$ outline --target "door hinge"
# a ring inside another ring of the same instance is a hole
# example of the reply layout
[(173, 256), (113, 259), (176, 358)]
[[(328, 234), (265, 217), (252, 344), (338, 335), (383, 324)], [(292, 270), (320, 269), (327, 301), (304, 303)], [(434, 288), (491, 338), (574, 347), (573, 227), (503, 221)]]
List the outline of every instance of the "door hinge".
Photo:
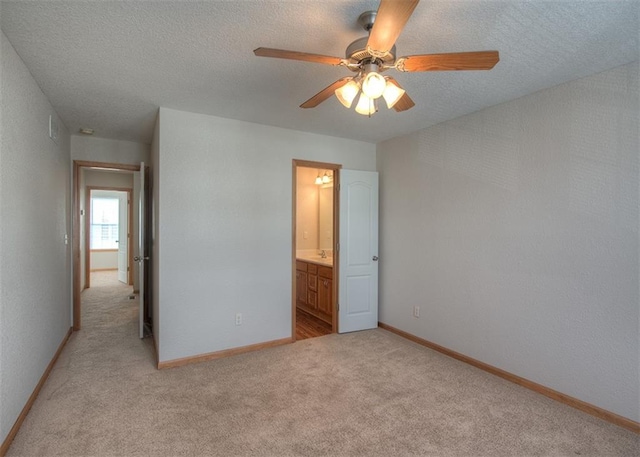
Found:
[(336, 246), (336, 251), (339, 252), (340, 252), (340, 243), (337, 243)]
[(127, 272), (131, 270), (129, 269), (131, 268), (127, 267)]
[(336, 311), (338, 311), (339, 313), (340, 306), (338, 302), (336, 305)]
[(340, 190), (341, 185), (339, 183), (336, 187), (336, 191), (339, 192)]

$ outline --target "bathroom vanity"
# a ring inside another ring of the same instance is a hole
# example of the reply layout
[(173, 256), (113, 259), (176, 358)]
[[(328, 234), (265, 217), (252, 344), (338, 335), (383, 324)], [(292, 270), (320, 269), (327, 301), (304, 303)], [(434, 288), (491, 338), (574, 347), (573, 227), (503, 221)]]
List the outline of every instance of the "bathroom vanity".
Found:
[(299, 257), (296, 261), (296, 306), (300, 309), (332, 325), (333, 315), (333, 300), (332, 293), (333, 275), (332, 258), (325, 258), (312, 259)]

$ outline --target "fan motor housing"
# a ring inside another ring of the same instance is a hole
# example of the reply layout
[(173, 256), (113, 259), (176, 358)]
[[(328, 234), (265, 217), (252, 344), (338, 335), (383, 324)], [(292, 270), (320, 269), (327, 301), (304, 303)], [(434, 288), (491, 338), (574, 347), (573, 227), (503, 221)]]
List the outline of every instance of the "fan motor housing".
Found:
[(383, 64), (393, 64), (395, 60), (396, 49), (395, 44), (391, 50), (381, 57), (376, 57), (369, 53), (367, 49), (367, 43), (369, 38), (368, 36), (356, 40), (349, 45), (346, 50), (346, 57), (352, 64), (358, 64), (366, 60), (373, 62), (377, 61)]

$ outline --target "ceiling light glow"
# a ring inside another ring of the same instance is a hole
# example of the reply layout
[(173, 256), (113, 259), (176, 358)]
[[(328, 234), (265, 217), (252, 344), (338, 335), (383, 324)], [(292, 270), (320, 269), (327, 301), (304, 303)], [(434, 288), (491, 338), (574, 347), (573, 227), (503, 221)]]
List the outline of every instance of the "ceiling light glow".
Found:
[(336, 90), (335, 94), (338, 99), (346, 108), (350, 108), (352, 104), (360, 89), (359, 85), (353, 80), (351, 80), (346, 84)]
[(376, 72), (372, 71), (367, 74), (364, 79), (362, 85), (362, 90), (366, 96), (372, 99), (376, 99), (383, 95), (383, 93), (387, 84), (383, 76)]
[(373, 115), (376, 111), (375, 100), (370, 98), (363, 92), (360, 96), (359, 100), (355, 109), (356, 112), (363, 115), (369, 116)]
[(385, 100), (388, 108), (390, 109), (405, 95), (405, 90), (391, 82), (387, 82), (385, 89), (382, 95)]

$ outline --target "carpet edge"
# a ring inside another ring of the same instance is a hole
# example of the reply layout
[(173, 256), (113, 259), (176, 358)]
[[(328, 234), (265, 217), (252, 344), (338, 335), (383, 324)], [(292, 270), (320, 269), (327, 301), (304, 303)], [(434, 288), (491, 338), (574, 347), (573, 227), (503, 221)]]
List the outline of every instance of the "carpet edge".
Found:
[(48, 378), (63, 349), (68, 341), (73, 331), (73, 327), (70, 327), (64, 337), (56, 352), (51, 360), (33, 391), (8, 434), (0, 447), (0, 457), (4, 457), (29, 412), (38, 396), (44, 384)]
[(638, 434), (640, 434), (640, 423), (594, 405), (583, 401), (527, 379), (485, 363), (404, 331), (382, 322), (378, 322), (379, 327), (404, 338), (453, 358), (528, 389), (576, 409)]
[(294, 342), (293, 338), (289, 337), (288, 338), (278, 339), (250, 345), (233, 348), (219, 351), (202, 354), (164, 361), (158, 361), (157, 368), (160, 369), (172, 368), (190, 364), (203, 362), (236, 355), (240, 354), (292, 343)]

